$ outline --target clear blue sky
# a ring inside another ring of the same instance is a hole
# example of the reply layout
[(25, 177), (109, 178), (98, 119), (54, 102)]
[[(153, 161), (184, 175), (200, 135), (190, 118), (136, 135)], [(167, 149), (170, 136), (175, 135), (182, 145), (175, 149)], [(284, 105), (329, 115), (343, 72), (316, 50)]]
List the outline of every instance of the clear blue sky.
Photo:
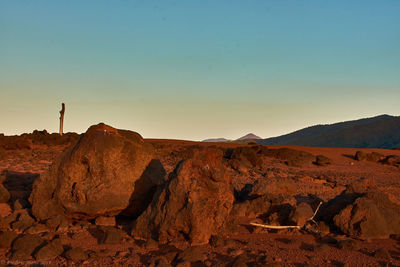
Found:
[(400, 115), (400, 1), (373, 0), (303, 1), (268, 0), (262, 1), (108, 1), (0, 0), (0, 133), (13, 134), (42, 129), (54, 132), (58, 129), (58, 119), (61, 102), (66, 102), (65, 131), (83, 132), (92, 124), (104, 122), (116, 127), (137, 131), (145, 137), (168, 138), (199, 140), (212, 137), (236, 138), (249, 132), (265, 137), (275, 136), (315, 124), (328, 123), (384, 114)]

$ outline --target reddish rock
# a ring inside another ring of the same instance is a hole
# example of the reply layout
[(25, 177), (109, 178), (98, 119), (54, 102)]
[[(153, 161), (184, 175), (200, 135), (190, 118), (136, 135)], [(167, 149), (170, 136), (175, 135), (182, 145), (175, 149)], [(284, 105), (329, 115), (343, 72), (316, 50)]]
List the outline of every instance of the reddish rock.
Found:
[(115, 226), (116, 222), (115, 217), (108, 217), (100, 216), (95, 219), (95, 223), (96, 225), (105, 226)]
[(308, 204), (303, 202), (298, 205), (292, 210), (289, 216), (289, 220), (295, 224), (293, 225), (303, 226), (306, 224), (307, 220), (311, 218), (312, 217), (314, 213), (312, 209)]
[(293, 149), (287, 148), (271, 149), (263, 148), (262, 150), (262, 154), (268, 157), (279, 159), (283, 161), (289, 166), (297, 167), (301, 167), (305, 165), (309, 165), (313, 162), (314, 162), (316, 158), (310, 153)]
[(321, 155), (317, 155), (316, 158), (315, 164), (319, 166), (326, 166), (331, 164), (332, 162), (333, 161), (329, 158), (325, 156)]
[(215, 149), (208, 149), (195, 152), (193, 156), (179, 164), (171, 175), (168, 183), (157, 191), (151, 203), (147, 209), (134, 223), (132, 229), (132, 233), (135, 237), (147, 239), (153, 238), (161, 243), (188, 239), (192, 245), (203, 244), (208, 243), (211, 235), (217, 233), (220, 228), (225, 222), (231, 210), (234, 199), (233, 193), (230, 187), (230, 177), (225, 176), (225, 168), (223, 164), (223, 151)]
[(271, 200), (270, 202), (269, 196), (263, 196), (255, 199), (245, 200), (244, 202), (236, 203), (233, 206), (231, 213), (232, 216), (236, 217), (240, 216), (243, 217), (254, 218), (258, 216), (259, 215), (267, 213), (271, 205)]
[(336, 215), (333, 220), (336, 227), (337, 227), (346, 234), (362, 238), (388, 238), (392, 234), (400, 234), (400, 219), (398, 215), (400, 214), (400, 206), (395, 204), (389, 200), (388, 196), (382, 192), (376, 191), (369, 192), (365, 195), (356, 199), (352, 204), (347, 206)]
[(99, 124), (89, 128), (87, 132), (82, 136), (75, 146), (68, 149), (52, 166), (48, 172), (35, 181), (30, 199), (32, 206), (32, 211), (35, 217), (42, 220), (60, 214), (70, 218), (94, 218), (98, 216), (114, 216), (123, 212), (130, 215), (138, 215), (145, 208), (147, 199), (151, 197), (155, 187), (163, 181), (164, 171), (159, 161), (154, 160), (153, 147), (145, 142), (139, 134), (129, 131), (116, 129), (104, 124)]

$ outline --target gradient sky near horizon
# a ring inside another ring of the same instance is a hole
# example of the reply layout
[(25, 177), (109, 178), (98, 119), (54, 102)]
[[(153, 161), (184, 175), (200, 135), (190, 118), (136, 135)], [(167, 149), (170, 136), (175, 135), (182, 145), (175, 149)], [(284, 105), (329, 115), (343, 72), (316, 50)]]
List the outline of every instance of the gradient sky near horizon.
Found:
[(196, 140), (217, 137), (236, 138), (251, 132), (263, 137), (278, 136), (310, 125), (331, 123), (383, 114), (400, 115), (400, 0), (386, 0), (288, 1), (284, 0), (246, 1), (134, 1), (122, 0), (108, 1), (0, 0), (0, 132), (13, 135), (44, 128), (53, 133), (58, 131), (60, 103), (66, 102), (65, 131), (84, 132), (90, 125), (104, 122), (112, 126), (137, 131), (145, 137)]

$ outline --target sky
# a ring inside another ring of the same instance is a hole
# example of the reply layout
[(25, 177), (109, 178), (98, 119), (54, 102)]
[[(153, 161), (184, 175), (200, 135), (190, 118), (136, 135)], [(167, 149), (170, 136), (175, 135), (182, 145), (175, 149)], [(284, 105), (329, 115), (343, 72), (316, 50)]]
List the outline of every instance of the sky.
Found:
[(94, 1), (14, 0), (0, 0), (0, 131), (8, 135), (45, 129), (51, 132), (58, 132), (61, 103), (66, 103), (64, 130), (81, 133), (94, 124), (103, 122), (117, 128), (133, 130), (148, 138), (163, 138), (197, 140), (216, 137), (237, 138), (251, 132), (265, 138), (288, 133), (310, 125), (331, 123), (385, 114), (400, 116), (400, 0), (380, 0), (293, 1), (281, 0), (158, 1), (98, 0)]

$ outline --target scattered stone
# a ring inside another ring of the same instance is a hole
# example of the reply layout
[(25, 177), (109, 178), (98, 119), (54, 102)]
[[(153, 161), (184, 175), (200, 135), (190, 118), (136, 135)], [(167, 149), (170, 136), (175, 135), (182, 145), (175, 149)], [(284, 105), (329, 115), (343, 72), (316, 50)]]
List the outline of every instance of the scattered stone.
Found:
[(374, 253), (374, 257), (382, 259), (390, 260), (391, 258), (391, 256), (389, 252), (387, 252), (389, 251), (383, 248), (381, 248), (377, 250)]
[(32, 255), (36, 248), (40, 246), (44, 241), (42, 238), (36, 235), (27, 234), (18, 238), (13, 242), (12, 249), (12, 253), (10, 259), (13, 260), (23, 260), (30, 259)]
[(319, 233), (324, 234), (329, 234), (330, 232), (330, 228), (325, 222), (321, 221), (319, 222), (318, 223), (318, 229)]
[(0, 219), (4, 217), (6, 217), (12, 213), (12, 211), (10, 205), (7, 203), (0, 203)]
[(240, 216), (242, 217), (255, 218), (259, 215), (267, 213), (271, 205), (270, 197), (268, 196), (262, 196), (257, 198), (249, 200), (245, 200), (244, 202), (236, 203), (233, 206), (231, 213), (232, 216), (236, 217)]
[(18, 234), (13, 231), (3, 231), (5, 232), (0, 232), (0, 248), (10, 248), (12, 243), (18, 236)]
[(30, 227), (26, 230), (25, 229), (25, 233), (32, 234), (40, 234), (46, 232), (50, 231), (49, 230), (49, 228), (44, 224), (39, 224), (41, 223), (37, 224), (36, 224)]
[(13, 210), (19, 210), (27, 208), (30, 206), (28, 202), (24, 199), (17, 199), (16, 201), (15, 199), (13, 206)]
[(7, 189), (6, 189), (2, 183), (0, 183), (0, 203), (7, 203), (10, 199), (10, 194)]
[(305, 165), (309, 165), (313, 162), (315, 161), (315, 156), (307, 152), (288, 148), (271, 149), (267, 149), (265, 148), (263, 149), (262, 150), (262, 154), (268, 157), (271, 157), (279, 159), (283, 161), (289, 166), (298, 167), (302, 167)]
[(146, 240), (144, 247), (147, 249), (153, 250), (158, 249), (158, 245), (157, 241), (153, 240), (155, 239), (150, 238)]
[(185, 262), (180, 262), (176, 264), (176, 267), (191, 267), (191, 262), (189, 261), (183, 261)]
[(359, 243), (354, 240), (350, 239), (345, 239), (347, 240), (342, 240), (338, 241), (337, 245), (339, 249), (348, 250), (352, 250), (357, 251), (361, 248), (360, 247)]
[(95, 219), (95, 224), (101, 226), (115, 226), (116, 224), (115, 217), (110, 217), (100, 216)]
[(50, 260), (55, 258), (63, 253), (64, 249), (62, 245), (61, 240), (58, 238), (56, 238), (38, 250), (35, 255), (35, 259), (40, 261), (43, 260)]
[(303, 226), (306, 224), (307, 220), (311, 218), (312, 217), (314, 213), (311, 207), (306, 203), (302, 202), (296, 207), (292, 210), (289, 216), (289, 220), (293, 222), (295, 224), (293, 225)]
[(319, 166), (326, 166), (331, 164), (332, 162), (333, 161), (329, 158), (325, 156), (321, 155), (317, 155), (316, 158), (315, 164)]
[(123, 238), (123, 231), (119, 229), (117, 229), (113, 227), (106, 227), (108, 228), (104, 229), (103, 228), (104, 236), (101, 242), (101, 243), (106, 244), (118, 244), (122, 242)]
[(224, 238), (221, 237), (217, 235), (212, 235), (209, 242), (213, 247), (220, 247), (225, 245), (225, 241)]
[(22, 210), (25, 212), (22, 212), (19, 216), (17, 221), (12, 223), (10, 227), (14, 230), (23, 231), (32, 226), (35, 222), (35, 220), (30, 216), (26, 210)]
[(177, 255), (177, 262), (192, 262), (203, 261), (207, 259), (206, 253), (204, 248), (199, 246), (193, 246), (191, 247), (190, 247), (185, 250)]
[(59, 215), (57, 215), (52, 217), (48, 219), (47, 219), (45, 223), (47, 227), (54, 231), (68, 227), (68, 223), (67, 219), (63, 216)]
[(65, 253), (65, 257), (69, 260), (70, 260), (74, 262), (84, 261), (84, 260), (88, 259), (88, 255), (83, 249), (79, 248), (72, 248)]
[(376, 152), (368, 153), (363, 152), (361, 151), (357, 151), (354, 158), (359, 161), (365, 161), (378, 162), (384, 159), (385, 157), (385, 156)]
[(252, 263), (255, 261), (251, 259), (247, 256), (248, 255), (242, 254), (238, 256), (234, 259), (234, 260), (231, 266), (234, 267), (247, 267)]
[(400, 167), (400, 156), (395, 155), (392, 155), (388, 156), (384, 159), (382, 161), (383, 164), (385, 164), (393, 166)]

